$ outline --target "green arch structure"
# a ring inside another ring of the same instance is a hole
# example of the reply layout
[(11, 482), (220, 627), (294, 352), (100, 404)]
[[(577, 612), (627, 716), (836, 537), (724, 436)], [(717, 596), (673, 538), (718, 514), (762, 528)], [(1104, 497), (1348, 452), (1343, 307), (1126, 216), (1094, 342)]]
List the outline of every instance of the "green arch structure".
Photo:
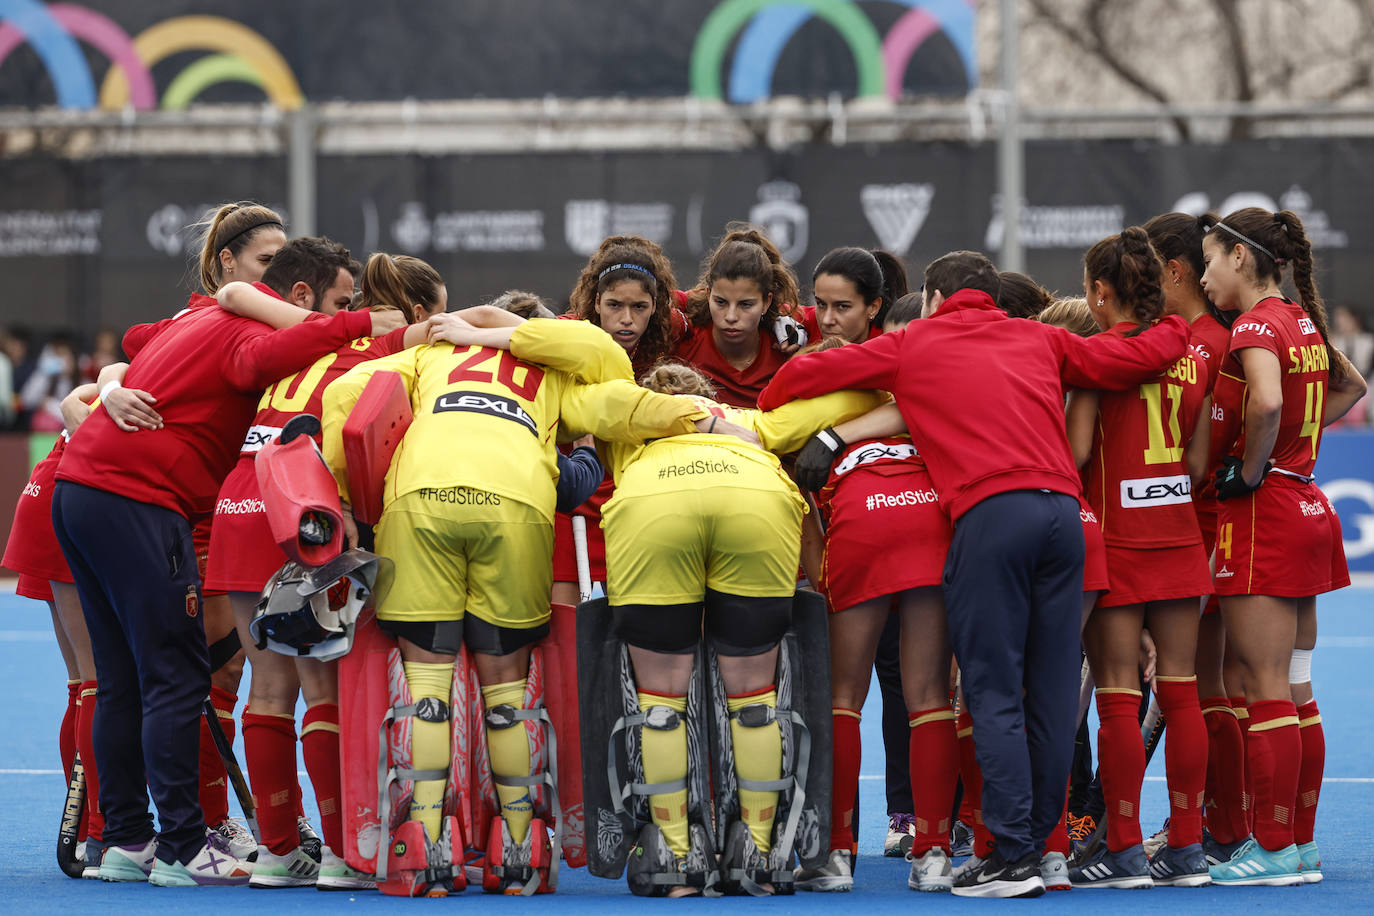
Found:
[(183, 110), (206, 89), (215, 84), (226, 82), (241, 82), (263, 87), (263, 80), (254, 65), (240, 56), (228, 54), (215, 54), (200, 58), (180, 72), (163, 93), (161, 106), (167, 110)]
[(758, 12), (770, 6), (786, 5), (807, 7), (836, 30), (849, 46), (858, 74), (858, 97), (884, 96), (884, 65), (880, 36), (866, 15), (850, 0), (725, 0), (709, 14), (699, 31), (693, 47), (690, 64), (690, 91), (693, 96), (710, 99), (723, 99), (722, 68), (725, 56), (733, 39)]

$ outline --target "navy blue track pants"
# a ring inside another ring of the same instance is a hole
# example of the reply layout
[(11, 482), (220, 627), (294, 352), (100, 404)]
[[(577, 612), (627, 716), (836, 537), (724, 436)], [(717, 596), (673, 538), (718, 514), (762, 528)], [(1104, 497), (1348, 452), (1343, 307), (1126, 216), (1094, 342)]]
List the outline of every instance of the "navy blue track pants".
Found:
[(104, 841), (111, 846), (144, 843), (154, 834), (148, 803), (149, 791), (157, 808), (160, 824), (158, 855), (164, 862), (187, 861), (205, 844), (205, 828), (198, 795), (200, 714), (210, 688), (209, 659), (199, 607), (199, 578), (189, 522), (176, 512), (67, 481), (59, 481), (54, 489), (53, 518), (56, 535), (72, 571), (90, 634), (98, 681), (98, 712), (92, 737), (100, 780), (100, 804), (106, 819)]
[(977, 758), (983, 777), (983, 818), (1006, 861), (1014, 862), (1032, 851), (1038, 855), (1061, 814), (1073, 752), (1080, 673), (1080, 624), (1083, 590), (1084, 541), (1077, 499), (1067, 495), (1031, 489), (997, 494), (977, 504), (957, 521), (944, 573), (944, 590), (952, 646), (960, 667), (965, 699), (972, 718)]

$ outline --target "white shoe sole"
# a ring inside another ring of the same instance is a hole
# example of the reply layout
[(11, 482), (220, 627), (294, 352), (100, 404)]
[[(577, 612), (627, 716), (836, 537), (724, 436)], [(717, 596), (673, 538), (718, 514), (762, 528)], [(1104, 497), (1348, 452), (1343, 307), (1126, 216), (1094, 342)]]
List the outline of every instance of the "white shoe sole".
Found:
[(329, 877), (322, 877), (316, 881), (315, 886), (319, 891), (344, 891), (376, 889), (377, 885), (376, 881), (367, 879), (342, 877), (333, 878)]
[(1132, 890), (1149, 889), (1154, 887), (1155, 881), (1150, 876), (1130, 876), (1118, 878), (1089, 881), (1078, 883), (1071, 883), (1073, 888), (1094, 888)]
[(1213, 878), (1212, 883), (1217, 886), (1297, 886), (1306, 883), (1300, 874), (1289, 874), (1285, 875), (1252, 877), (1228, 880), (1228, 879)]
[(1152, 877), (1153, 882), (1157, 886), (1186, 887), (1202, 887), (1209, 886), (1213, 883), (1209, 874), (1196, 874), (1194, 875), (1185, 875), (1169, 878)]
[(1300, 872), (1304, 884), (1317, 884), (1322, 882), (1323, 876), (1320, 870), (1304, 870)]
[(1046, 890), (1042, 879), (1037, 876), (1020, 882), (1002, 881), (991, 881), (981, 884), (966, 886), (954, 886), (951, 891), (955, 896), (994, 898), (1025, 898), (1042, 896)]
[(946, 876), (941, 879), (928, 879), (924, 882), (914, 881), (908, 876), (908, 888), (913, 891), (934, 893), (951, 891), (953, 886), (953, 876)]
[(254, 874), (248, 882), (248, 887), (262, 889), (274, 889), (308, 887), (316, 887), (317, 881), (316, 877), (303, 878), (292, 876), (261, 876)]
[(794, 887), (799, 890), (817, 892), (850, 892), (853, 888), (853, 876), (823, 876), (794, 882)]

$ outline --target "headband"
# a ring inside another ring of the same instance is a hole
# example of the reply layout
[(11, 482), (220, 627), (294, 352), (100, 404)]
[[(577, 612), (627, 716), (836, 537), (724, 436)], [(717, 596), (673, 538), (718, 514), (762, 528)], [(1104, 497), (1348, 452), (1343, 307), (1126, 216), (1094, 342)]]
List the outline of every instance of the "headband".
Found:
[(1264, 247), (1223, 222), (1219, 221), (1213, 225), (1213, 228), (1219, 228), (1224, 230), (1246, 244), (1266, 255), (1275, 263), (1275, 266), (1281, 266), (1286, 263), (1286, 259), (1280, 258)]
[(629, 263), (621, 263), (607, 267), (600, 272), (597, 277), (598, 283), (609, 274), (616, 270), (627, 269), (637, 271), (648, 277), (656, 291), (657, 281), (652, 271), (640, 265)]
[(275, 226), (284, 230), (283, 224), (278, 219), (266, 219), (255, 223), (254, 223), (243, 229), (216, 246), (216, 251), (222, 250), (228, 247), (233, 241), (242, 236), (259, 228), (266, 226)]

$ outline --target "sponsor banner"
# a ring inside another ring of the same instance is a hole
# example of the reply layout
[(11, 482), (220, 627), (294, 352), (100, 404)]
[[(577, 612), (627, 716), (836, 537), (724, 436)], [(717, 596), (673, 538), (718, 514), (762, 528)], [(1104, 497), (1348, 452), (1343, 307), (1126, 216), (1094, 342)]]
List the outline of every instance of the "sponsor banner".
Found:
[(1120, 481), (1120, 502), (1123, 509), (1141, 508), (1191, 503), (1191, 479), (1186, 475), (1124, 480)]
[(1330, 501), (1340, 519), (1346, 557), (1351, 573), (1374, 578), (1374, 430), (1353, 430), (1337, 429), (1323, 434), (1316, 470), (1316, 481)]

